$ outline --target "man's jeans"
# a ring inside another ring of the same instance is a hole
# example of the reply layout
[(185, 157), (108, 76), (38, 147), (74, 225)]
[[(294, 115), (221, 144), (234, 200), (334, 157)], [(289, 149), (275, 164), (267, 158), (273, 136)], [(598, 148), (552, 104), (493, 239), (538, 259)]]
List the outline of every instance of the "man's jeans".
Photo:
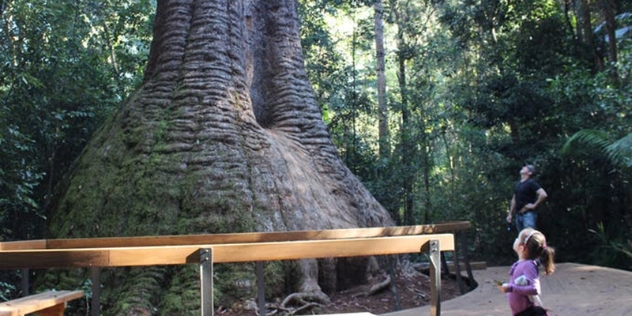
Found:
[(525, 228), (531, 227), (529, 228), (537, 229), (536, 226), (537, 214), (536, 212), (531, 210), (520, 214), (517, 214), (515, 220), (516, 227), (519, 233)]

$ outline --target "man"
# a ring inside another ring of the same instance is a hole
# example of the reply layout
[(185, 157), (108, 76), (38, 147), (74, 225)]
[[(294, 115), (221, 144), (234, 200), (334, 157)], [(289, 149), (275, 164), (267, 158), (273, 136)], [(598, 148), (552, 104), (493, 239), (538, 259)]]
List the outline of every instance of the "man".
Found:
[(515, 222), (518, 232), (522, 231), (522, 229), (529, 227), (536, 229), (537, 214), (536, 211), (537, 207), (547, 198), (547, 194), (545, 191), (532, 177), (535, 173), (535, 167), (532, 165), (525, 165), (520, 171), (521, 179), (516, 185), (514, 189), (514, 194), (511, 201), (511, 205), (506, 219), (508, 223), (511, 223), (513, 217), (515, 214)]

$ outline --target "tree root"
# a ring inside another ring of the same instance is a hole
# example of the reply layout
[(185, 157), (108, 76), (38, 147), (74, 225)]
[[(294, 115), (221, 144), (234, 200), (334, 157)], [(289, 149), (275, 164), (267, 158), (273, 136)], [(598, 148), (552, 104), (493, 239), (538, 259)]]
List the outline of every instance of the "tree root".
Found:
[(390, 285), (391, 281), (391, 277), (388, 273), (387, 275), (386, 273), (385, 278), (382, 282), (380, 282), (371, 286), (367, 296), (372, 295), (381, 291), (385, 289)]
[(284, 308), (293, 301), (297, 301), (304, 304), (308, 301), (316, 301), (321, 303), (326, 304), (330, 303), (330, 299), (327, 295), (320, 291), (316, 292), (303, 292), (290, 294), (289, 296), (284, 299), (280, 306)]
[[(265, 315), (271, 316), (281, 312), (289, 315), (293, 315), (312, 308), (322, 306), (330, 303), (329, 297), (321, 291), (315, 292), (305, 292), (293, 293), (286, 297), (280, 304), (269, 306), (270, 311)], [(300, 305), (296, 307), (290, 306), (291, 305)]]
[[(330, 303), (329, 297), (321, 291), (314, 291), (312, 292), (299, 292), (290, 294), (279, 304), (272, 304), (266, 307), (270, 310), (265, 316), (270, 316), (278, 314), (294, 315), (300, 313), (305, 315), (305, 311), (315, 307), (319, 307)], [(390, 274), (381, 273), (378, 277), (372, 278), (372, 282), (370, 284), (359, 286), (348, 291), (355, 293), (351, 297), (368, 296), (373, 295), (386, 289), (388, 289), (392, 281)]]
[(391, 283), (391, 279), (390, 275), (386, 274), (384, 274), (384, 278), (385, 279), (380, 282), (373, 284), (372, 284), (367, 287), (362, 287), (363, 291), (352, 296), (355, 298), (355, 297), (364, 296), (364, 297), (372, 295), (381, 291), (389, 287), (390, 283)]

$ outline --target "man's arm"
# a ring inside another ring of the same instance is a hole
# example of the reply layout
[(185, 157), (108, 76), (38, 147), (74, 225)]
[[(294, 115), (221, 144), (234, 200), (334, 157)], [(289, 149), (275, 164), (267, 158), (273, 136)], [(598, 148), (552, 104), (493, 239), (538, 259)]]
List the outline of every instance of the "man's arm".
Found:
[(537, 192), (536, 190), (537, 197), (538, 196), (536, 201), (534, 204), (534, 208), (537, 208), (548, 196), (544, 189), (540, 188)]
[(508, 212), (506, 220), (507, 220), (507, 222), (511, 223), (513, 214), (516, 212), (515, 207), (516, 202), (515, 201), (515, 193), (513, 196), (510, 204), (510, 208)]
[(528, 203), (530, 204), (525, 205), (525, 208), (530, 209), (536, 209), (548, 196), (544, 189), (541, 188), (536, 191), (537, 196), (537, 200), (533, 203)]

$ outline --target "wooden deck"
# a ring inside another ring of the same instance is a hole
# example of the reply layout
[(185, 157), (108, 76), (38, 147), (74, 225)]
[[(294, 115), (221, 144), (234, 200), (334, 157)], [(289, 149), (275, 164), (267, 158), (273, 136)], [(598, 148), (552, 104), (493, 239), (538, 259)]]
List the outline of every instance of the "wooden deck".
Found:
[[(556, 271), (552, 275), (541, 277), (543, 303), (550, 311), (550, 316), (632, 316), (632, 272), (594, 266), (570, 263), (556, 264)], [(443, 301), (441, 305), (441, 315), (448, 316), (506, 316), (511, 314), (505, 295), (500, 293), (492, 280), (507, 280), (509, 267), (489, 267), (484, 270), (474, 270), (474, 278), (478, 283), (478, 287), (472, 291), (449, 301)], [(381, 316), (419, 316), (430, 315), (430, 306), (384, 314)]]

